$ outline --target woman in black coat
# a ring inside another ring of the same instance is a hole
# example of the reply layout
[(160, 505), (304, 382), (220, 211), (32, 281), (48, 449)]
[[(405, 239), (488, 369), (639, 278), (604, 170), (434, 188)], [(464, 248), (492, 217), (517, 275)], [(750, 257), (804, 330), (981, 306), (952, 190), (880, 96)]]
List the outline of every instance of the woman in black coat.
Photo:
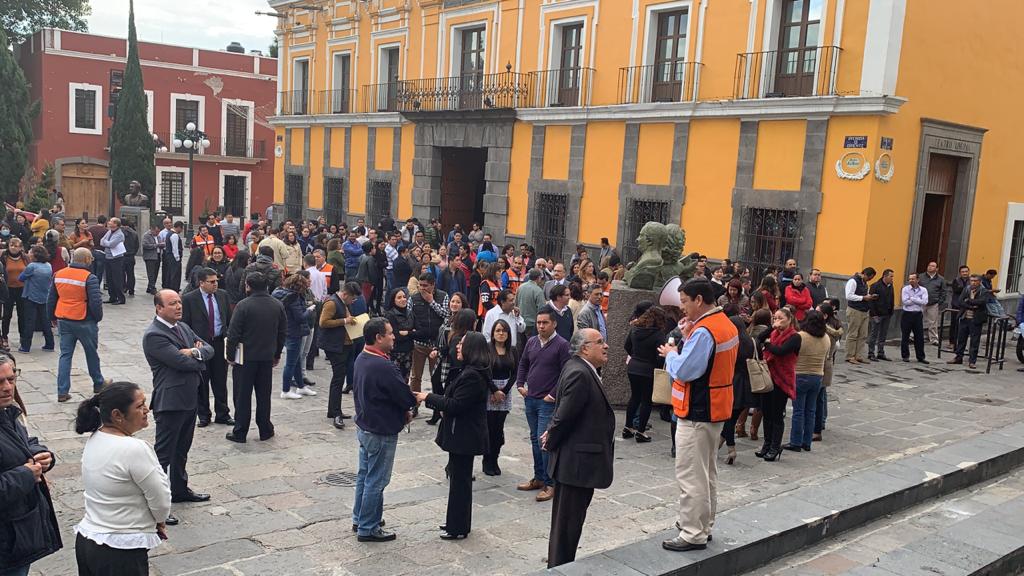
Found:
[(666, 342), (667, 335), (673, 326), (671, 321), (661, 306), (652, 306), (631, 323), (630, 330), (624, 344), (624, 348), (629, 357), (627, 372), (630, 385), (630, 395), (627, 406), (626, 418), (622, 433), (624, 439), (635, 438), (637, 443), (651, 442), (651, 437), (645, 433), (650, 416), (655, 369), (662, 368), (664, 361), (658, 353), (658, 348)]
[(472, 503), (472, 475), (475, 456), (484, 454), (488, 452), (487, 407), (491, 386), (490, 367), (492, 363), (490, 346), (482, 334), (470, 331), (462, 339), (457, 348), (458, 357), (463, 366), (459, 375), (445, 390), (444, 396), (423, 392), (417, 393), (417, 399), (436, 411), (441, 411), (443, 415), (435, 441), (449, 456), (448, 469), (450, 484), (446, 521), (440, 537), (445, 540), (465, 539), (471, 529)]
[(413, 328), (413, 320), (411, 308), (408, 304), (408, 297), (403, 288), (397, 288), (392, 290), (386, 304), (386, 311), (385, 315), (394, 332), (395, 340), (391, 355), (393, 363), (398, 366), (404, 380), (408, 381), (412, 363), (413, 339), (411, 335)]
[(739, 414), (758, 405), (751, 390), (750, 378), (747, 368), (747, 360), (754, 357), (754, 340), (746, 333), (746, 323), (742, 320), (738, 307), (726, 312), (735, 312), (729, 316), (738, 331), (739, 343), (733, 378), (733, 409), (731, 417), (724, 425), (720, 435), (719, 449), (724, 442), (728, 449), (726, 464), (731, 465), (735, 462), (736, 455), (735, 440), (735, 426)]

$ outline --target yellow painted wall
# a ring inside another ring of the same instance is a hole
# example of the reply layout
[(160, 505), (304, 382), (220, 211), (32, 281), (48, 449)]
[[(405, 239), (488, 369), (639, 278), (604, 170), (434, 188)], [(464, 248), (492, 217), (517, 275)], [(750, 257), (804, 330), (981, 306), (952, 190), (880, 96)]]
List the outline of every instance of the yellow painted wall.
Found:
[(345, 168), (345, 128), (339, 128), (331, 129), (331, 139), (330, 166), (333, 168)]
[(682, 212), (682, 225), (686, 233), (686, 252), (698, 251), (714, 259), (720, 259), (728, 256), (732, 190), (735, 186), (736, 154), (739, 143), (739, 122), (731, 119), (691, 121), (690, 126), (686, 178), (686, 197)]
[(513, 129), (513, 139), (511, 157), (511, 164), (512, 168), (510, 176), (507, 222), (508, 233), (518, 235), (524, 235), (526, 230), (528, 211), (528, 184), (533, 125), (522, 122), (515, 122)]
[(375, 132), (375, 169), (389, 171), (393, 168), (393, 156), (394, 130), (391, 128), (377, 128)]
[(308, 129), (300, 128), (293, 128), (291, 131), (290, 161), (292, 166), (299, 166), (303, 165), (304, 161), (305, 131)]
[[(285, 132), (285, 128), (275, 128), (275, 141), (272, 148), (274, 167), (274, 176), (273, 203), (283, 203), (284, 199), (285, 161), (283, 152)], [(282, 148), (282, 153), (279, 157), (276, 153), (276, 148), (279, 144)]]
[[(728, 2), (724, 3), (710, 2), (707, 9), (701, 60), (699, 94), (701, 99), (722, 99), (731, 98), (734, 90), (737, 53), (746, 52), (750, 2)], [(695, 1), (692, 17), (691, 31), (695, 43), (697, 32), (697, 10)]]
[(799, 190), (801, 178), (806, 129), (806, 120), (787, 120), (783, 121), (759, 121), (753, 185), (755, 189), (774, 190)]
[(415, 149), (414, 135), (415, 131), (415, 125), (407, 124), (402, 127), (400, 170), (401, 175), (399, 187), (398, 214), (398, 219), (406, 219), (412, 216), (412, 193), (413, 183), (412, 168)]
[(569, 168), (569, 157), (572, 126), (559, 126), (553, 125), (546, 127), (545, 134), (544, 149), (543, 178), (553, 180), (568, 180)]
[(358, 213), (365, 213), (366, 187), (367, 171), (366, 173), (367, 157), (368, 133), (366, 126), (353, 126), (352, 131), (352, 148), (351, 157), (349, 197), (349, 212)]
[(309, 208), (314, 209), (323, 209), (324, 182), (323, 171), (324, 129), (321, 127), (312, 127), (310, 130), (310, 148), (311, 152), (310, 159), (309, 196)]
[[(669, 185), (672, 157), (675, 124), (641, 124), (639, 134), (639, 142), (637, 154), (637, 167), (636, 182), (640, 184)], [(614, 179), (621, 179), (621, 173), (614, 175)], [(594, 145), (603, 146), (598, 140)]]
[(614, 245), (617, 228), (618, 216), (618, 195), (621, 178), (623, 151), (625, 136), (625, 124), (621, 122), (595, 122), (587, 126), (586, 151), (584, 163), (584, 184), (582, 200), (580, 208), (579, 241), (585, 243), (598, 244), (601, 237), (607, 237)]

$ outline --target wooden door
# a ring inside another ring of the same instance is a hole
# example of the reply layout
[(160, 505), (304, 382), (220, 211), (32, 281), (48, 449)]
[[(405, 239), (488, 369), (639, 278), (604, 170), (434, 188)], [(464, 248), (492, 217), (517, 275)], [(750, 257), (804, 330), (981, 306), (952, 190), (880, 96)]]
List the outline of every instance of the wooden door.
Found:
[(958, 157), (935, 154), (929, 156), (928, 177), (926, 183), (921, 229), (918, 244), (918, 258), (916, 272), (924, 271), (929, 261), (937, 261), (939, 271), (947, 270), (949, 254), (949, 240), (951, 231), (953, 207), (960, 163), (965, 160)]
[(442, 228), (449, 231), (456, 224), (460, 224), (464, 230), (469, 230), (473, 221), (481, 224), (484, 187), (486, 183), (484, 179), (484, 168), (487, 156), (487, 149), (445, 148), (442, 152), (441, 207)]
[(561, 48), (559, 72), (558, 93), (555, 105), (562, 106), (579, 106), (580, 83), (582, 78), (581, 65), (583, 24), (575, 24), (562, 27)]
[(776, 63), (776, 80), (774, 92), (785, 96), (809, 96), (813, 94), (815, 74), (817, 70), (818, 52), (816, 47), (818, 39), (823, 0), (784, 0), (779, 32), (778, 59)]
[(70, 219), (81, 217), (86, 211), (91, 219), (99, 214), (107, 214), (109, 206), (110, 190), (109, 172), (107, 167), (90, 164), (67, 164), (61, 167), (61, 186), (65, 201), (65, 214)]
[(655, 102), (678, 102), (681, 97), (687, 45), (688, 12), (684, 11), (663, 12), (658, 15), (658, 20), (651, 100)]

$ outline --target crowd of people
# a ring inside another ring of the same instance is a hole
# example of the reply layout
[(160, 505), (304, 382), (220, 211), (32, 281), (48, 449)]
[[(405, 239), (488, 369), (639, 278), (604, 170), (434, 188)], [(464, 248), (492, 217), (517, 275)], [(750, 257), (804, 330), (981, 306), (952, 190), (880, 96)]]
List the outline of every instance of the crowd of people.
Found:
[[(102, 566), (123, 565), (122, 574), (143, 574), (147, 555), (177, 522), (170, 505), (211, 499), (190, 489), (186, 466), (196, 426), (229, 425), (225, 440), (245, 444), (253, 417), (262, 442), (275, 436), (271, 406), (274, 368), (283, 360), (279, 397), (293, 402), (318, 394), (309, 376), (322, 350), (331, 370), (325, 418), (339, 430), (354, 416), (360, 457), (351, 527), (362, 543), (396, 539), (383, 520), (383, 494), (391, 476), (399, 432), (428, 408), (439, 448), (448, 454), (449, 502), (441, 539), (466, 539), (472, 528), (472, 486), (475, 456), (481, 456), (483, 474), (499, 477), (505, 424), (518, 394), (530, 433), (532, 473), (518, 488), (538, 502), (553, 501), (549, 567), (573, 561), (593, 491), (612, 484), (615, 416), (602, 388), (602, 368), (608, 360), (608, 308), (613, 282), (626, 272), (617, 251), (604, 238), (597, 262), (582, 244), (568, 261), (538, 256), (529, 244), (499, 246), (479, 225), (443, 231), (440, 222), (384, 220), (369, 228), (361, 217), (352, 228), (320, 220), (274, 222), (258, 216), (243, 222), (213, 214), (187, 238), (184, 224), (167, 219), (139, 235), (115, 218), (79, 223), (67, 238), (60, 219), (33, 245), (20, 238), (21, 215), (7, 218), (6, 230), (19, 230), (1, 252), (4, 343), (14, 310), (18, 316), (21, 352), (29, 352), (36, 328), (43, 330), (45, 350), (54, 349), (53, 321), (62, 344), (57, 383), (58, 402), (70, 400), (70, 365), (77, 343), (84, 347), (95, 395), (79, 407), (76, 431), (91, 434), (82, 461), (87, 515), (76, 527), (76, 553), (81, 573), (102, 573)], [(714, 520), (718, 453), (725, 446), (725, 464), (737, 461), (736, 437), (764, 438), (756, 457), (775, 463), (786, 452), (810, 452), (826, 428), (828, 391), (840, 340), (845, 340), (847, 363), (887, 361), (886, 338), (895, 303), (893, 271), (865, 268), (847, 280), (842, 300), (829, 295), (817, 268), (804, 275), (793, 260), (757, 272), (732, 260), (715, 266), (695, 253), (696, 271), (680, 285), (680, 307), (644, 301), (631, 312), (628, 334), (622, 336), (630, 394), (621, 437), (651, 443), (652, 393), (661, 380), (670, 382), (672, 403), (659, 409), (670, 425), (680, 494), (679, 535), (662, 543), (670, 551), (704, 549)], [(981, 331), (992, 304), (994, 271), (978, 277), (965, 268), (948, 284), (932, 262), (901, 289), (901, 360), (925, 362), (924, 345), (938, 340), (937, 314), (949, 305), (956, 310), (950, 334), (955, 363), (976, 364)], [(154, 380), (151, 400), (135, 384), (104, 379), (96, 349), (104, 304), (118, 305), (134, 294), (134, 260), (140, 247), (156, 315), (141, 340)], [(26, 435), (15, 395), (13, 357), (0, 355), (0, 411), (0, 425), (15, 431), (16, 447), (0, 446), (4, 474), (41, 502), (50, 500), (39, 479), (53, 464), (52, 455)], [(0, 569), (21, 568), (60, 546), (50, 504), (35, 511), (44, 541), (0, 559)], [(156, 418), (155, 448), (131, 437), (147, 424), (150, 410)], [(792, 403), (789, 440), (783, 444), (788, 404)], [(342, 399), (351, 392), (353, 405), (345, 412)], [(104, 277), (110, 299), (101, 298)]]

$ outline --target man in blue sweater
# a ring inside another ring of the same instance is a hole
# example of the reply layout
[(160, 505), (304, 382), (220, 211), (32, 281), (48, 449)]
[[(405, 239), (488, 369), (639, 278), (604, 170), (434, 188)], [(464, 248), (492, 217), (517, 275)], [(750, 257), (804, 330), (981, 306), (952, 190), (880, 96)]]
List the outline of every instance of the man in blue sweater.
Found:
[(417, 401), (398, 368), (389, 358), (395, 339), (392, 327), (384, 318), (374, 318), (366, 323), (363, 330), (365, 346), (354, 363), (354, 400), (359, 448), (359, 464), (352, 515), (353, 527), (359, 542), (382, 542), (396, 539), (396, 533), (382, 530), (383, 491), (390, 482), (396, 450), (398, 433), (411, 420)]

